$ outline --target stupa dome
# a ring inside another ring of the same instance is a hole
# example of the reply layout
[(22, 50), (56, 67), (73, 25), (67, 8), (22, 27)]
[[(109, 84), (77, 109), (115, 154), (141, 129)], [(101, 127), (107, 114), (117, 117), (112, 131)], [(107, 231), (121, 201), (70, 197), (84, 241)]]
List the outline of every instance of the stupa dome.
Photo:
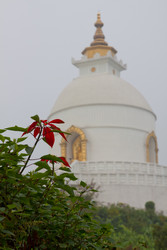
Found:
[[(126, 65), (116, 57), (117, 50), (106, 43), (102, 28), (103, 24), (98, 13), (96, 24), (95, 22), (96, 31), (94, 37), (94, 41), (82, 51), (83, 57), (79, 60), (72, 59), (72, 63), (79, 69), (79, 76), (72, 81), (62, 92), (58, 98), (50, 114), (49, 119), (55, 119), (55, 117), (59, 117), (65, 121), (64, 130), (70, 130), (71, 136), (67, 139), (72, 143), (65, 146), (66, 150), (62, 153), (69, 161), (79, 159), (90, 161), (124, 161), (145, 162), (147, 159), (146, 140), (148, 135), (155, 130), (155, 123), (156, 117), (148, 103), (139, 91), (133, 86), (124, 80), (120, 78), (120, 72), (126, 69)], [(86, 145), (87, 149), (83, 147), (80, 151), (84, 152), (82, 157), (74, 158), (74, 148), (78, 142), (74, 143), (75, 139), (79, 138), (83, 132), (84, 135), (83, 142), (87, 141)], [(152, 158), (154, 162), (158, 160), (157, 153), (154, 152)], [(83, 131), (81, 132), (76, 132), (78, 128)], [(73, 130), (70, 129), (73, 125)]]
[(120, 105), (136, 107), (142, 109), (144, 109), (148, 111), (153, 112), (151, 108), (148, 103), (139, 91), (134, 87), (130, 84), (119, 77), (111, 74), (103, 73), (105, 74), (92, 74), (87, 76), (75, 78), (62, 92), (58, 98), (51, 112), (53, 114), (58, 111), (75, 107), (100, 104)]
[(71, 135), (67, 135), (67, 142), (58, 134), (56, 138), (56, 143), (51, 150), (51, 154), (64, 156), (71, 165), (72, 172), (77, 176), (79, 184), (80, 179), (88, 183), (94, 182), (100, 189), (96, 200), (105, 204), (121, 202), (126, 203), (139, 208), (143, 208), (145, 203), (151, 200), (155, 202), (158, 210), (166, 211), (167, 203), (165, 198), (167, 183), (167, 167), (158, 165), (158, 146), (155, 128), (156, 117), (150, 106), (141, 93), (133, 86), (124, 80), (120, 78), (120, 72), (126, 69), (126, 65), (117, 59), (117, 50), (106, 42), (102, 29), (103, 24), (99, 12), (95, 24), (96, 30), (93, 42), (83, 50), (81, 60), (76, 60), (72, 59), (72, 63), (79, 69), (79, 76), (73, 80), (62, 92), (58, 98), (49, 116), (49, 120), (60, 118), (66, 122), (61, 127), (63, 131), (67, 131)]

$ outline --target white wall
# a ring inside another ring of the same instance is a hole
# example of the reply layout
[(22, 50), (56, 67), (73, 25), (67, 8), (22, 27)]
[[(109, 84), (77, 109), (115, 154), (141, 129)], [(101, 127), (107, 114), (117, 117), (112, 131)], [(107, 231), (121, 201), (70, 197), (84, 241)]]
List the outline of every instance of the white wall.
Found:
[(77, 162), (77, 161), (72, 164), (72, 171), (79, 179), (79, 181), (82, 180), (89, 184), (92, 180), (97, 185), (94, 187), (100, 187), (100, 189), (96, 200), (104, 204), (109, 204), (122, 202), (128, 204), (137, 208), (144, 208), (145, 203), (148, 201), (154, 201), (156, 205), (156, 209), (159, 211), (164, 211), (167, 215), (167, 201), (166, 197), (167, 183), (167, 167), (155, 164), (150, 163), (122, 162), (104, 162)]
[[(146, 162), (146, 138), (149, 133), (155, 130), (155, 117), (152, 113), (148, 111), (143, 109), (130, 106), (112, 105), (94, 105), (82, 106), (64, 110), (57, 113), (50, 117), (50, 120), (55, 118), (59, 118), (65, 121), (65, 124), (60, 128), (66, 130), (73, 125), (82, 129), (85, 133), (87, 140), (87, 160), (90, 161), (118, 160), (123, 161), (129, 161)], [(57, 152), (59, 153), (58, 145), (60, 142), (61, 137), (58, 135), (56, 146), (57, 150), (52, 151), (53, 153)]]

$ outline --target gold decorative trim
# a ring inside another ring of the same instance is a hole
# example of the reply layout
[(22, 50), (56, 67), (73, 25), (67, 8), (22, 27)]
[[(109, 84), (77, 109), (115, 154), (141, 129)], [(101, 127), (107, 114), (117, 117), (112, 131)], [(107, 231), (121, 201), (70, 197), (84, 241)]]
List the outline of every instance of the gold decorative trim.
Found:
[[(86, 146), (87, 146), (86, 144), (87, 140), (85, 135), (83, 131), (79, 128), (76, 127), (72, 125), (66, 132), (71, 134), (74, 133), (78, 134), (79, 138), (80, 136), (81, 152), (80, 159), (82, 159), (82, 161), (86, 161), (87, 157), (87, 150)], [(60, 144), (61, 148), (61, 154), (63, 157), (67, 157), (67, 143), (63, 137)], [(68, 137), (71, 135), (67, 135), (67, 139), (68, 141)]]
[(109, 50), (110, 51), (111, 51), (112, 56), (114, 56), (115, 55), (117, 51), (112, 47), (111, 46), (97, 45), (98, 46), (90, 47), (85, 48), (82, 52), (82, 54), (87, 56), (87, 58), (93, 58), (96, 53), (97, 55), (97, 53), (101, 55), (99, 56), (106, 56)]
[(97, 20), (95, 24), (96, 30), (94, 37), (94, 41), (90, 44), (90, 47), (86, 47), (82, 52), (82, 54), (87, 56), (87, 58), (93, 58), (96, 53), (99, 53), (101, 57), (102, 56), (106, 56), (108, 52), (110, 50), (113, 57), (117, 52), (118, 51), (114, 48), (110, 46), (108, 46), (108, 44), (105, 40), (104, 41), (105, 37), (102, 30), (103, 24), (102, 20), (101, 22), (101, 17), (99, 12), (97, 15)]
[(156, 163), (158, 163), (158, 147), (157, 138), (154, 132), (153, 130), (150, 134), (149, 133), (146, 139), (146, 161), (149, 162), (150, 162), (150, 159), (149, 146), (150, 139), (153, 138), (155, 142), (155, 147), (156, 159)]
[(93, 66), (91, 69), (91, 72), (95, 72), (96, 70), (95, 66), (94, 68)]

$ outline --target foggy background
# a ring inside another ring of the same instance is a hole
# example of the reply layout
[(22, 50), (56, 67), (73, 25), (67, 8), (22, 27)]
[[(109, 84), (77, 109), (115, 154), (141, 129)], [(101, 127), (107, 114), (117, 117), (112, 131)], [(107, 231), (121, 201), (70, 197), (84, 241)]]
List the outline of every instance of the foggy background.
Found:
[[(16, 125), (21, 126), (27, 126), (32, 122), (30, 116), (37, 114), (44, 119), (48, 116), (58, 96), (65, 86), (74, 78), (78, 76), (78, 70), (71, 63), (71, 58), (80, 59), (82, 50), (92, 42), (95, 31), (94, 24), (96, 20), (97, 12), (101, 11), (101, 18), (104, 24), (103, 31), (108, 44), (118, 50), (117, 57), (127, 64), (127, 71), (123, 72), (121, 77), (129, 82), (143, 94), (157, 116), (156, 133), (158, 138), (159, 154), (159, 163), (167, 166), (167, 77), (166, 73), (167, 69), (167, 0), (161, 0), (60, 0), (0, 0), (0, 128)], [(41, 146), (40, 153), (48, 153), (48, 149)]]

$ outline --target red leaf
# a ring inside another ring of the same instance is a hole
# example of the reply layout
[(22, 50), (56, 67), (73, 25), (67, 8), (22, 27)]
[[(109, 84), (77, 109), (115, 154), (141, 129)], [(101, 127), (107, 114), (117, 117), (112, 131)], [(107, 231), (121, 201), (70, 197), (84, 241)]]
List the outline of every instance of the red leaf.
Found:
[(52, 147), (53, 147), (55, 139), (54, 137), (54, 133), (52, 131), (49, 127), (44, 127), (43, 131), (43, 135), (45, 138), (47, 143)]
[(21, 137), (25, 135), (26, 133), (27, 135), (27, 131), (25, 132), (21, 135)]
[(57, 161), (54, 161), (45, 159), (41, 159), (41, 161), (49, 162), (53, 164), (53, 163), (57, 163)]
[(38, 122), (36, 121), (32, 123), (28, 128), (27, 133), (29, 133), (34, 129)]
[(54, 129), (56, 129), (60, 131), (60, 128), (54, 125), (55, 124), (50, 124), (49, 122), (50, 127)]
[(63, 162), (64, 165), (70, 167), (71, 168), (67, 161), (66, 161), (65, 157), (59, 157)]
[(59, 130), (61, 129), (56, 126), (52, 124), (49, 124), (51, 128), (52, 127), (54, 129), (61, 131), (59, 132), (62, 137), (67, 141), (67, 140), (64, 134), (61, 130)]
[(47, 120), (41, 120), (41, 122), (43, 122), (46, 126), (47, 124)]
[(34, 131), (34, 136), (36, 139), (36, 136), (40, 133), (41, 129), (40, 127), (36, 127)]
[(48, 161), (50, 160), (45, 159), (41, 159), (41, 161), (49, 162)]
[(47, 124), (54, 123), (56, 123), (61, 124), (59, 123), (63, 123), (65, 122), (59, 119), (55, 119), (51, 121)]
[(67, 141), (67, 140), (63, 132), (61, 133), (60, 131), (60, 135)]
[(43, 129), (43, 136), (44, 138), (47, 132), (47, 128), (45, 126)]

